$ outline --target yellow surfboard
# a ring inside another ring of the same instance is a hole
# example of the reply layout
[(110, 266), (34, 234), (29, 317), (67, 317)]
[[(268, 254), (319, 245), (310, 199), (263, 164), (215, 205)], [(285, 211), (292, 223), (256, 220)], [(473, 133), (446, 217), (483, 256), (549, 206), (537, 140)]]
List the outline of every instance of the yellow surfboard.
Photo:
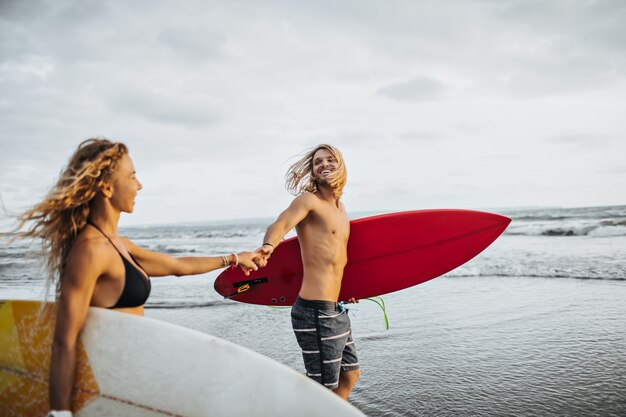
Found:
[[(48, 377), (50, 362), (50, 349), (54, 328), (54, 309), (52, 305), (42, 306), (41, 303), (30, 301), (0, 301), (0, 383), (0, 416), (45, 416), (48, 410)], [(77, 363), (78, 371), (72, 401), (74, 405), (74, 410), (79, 411), (91, 400), (98, 397), (100, 393), (82, 341), (78, 345)]]

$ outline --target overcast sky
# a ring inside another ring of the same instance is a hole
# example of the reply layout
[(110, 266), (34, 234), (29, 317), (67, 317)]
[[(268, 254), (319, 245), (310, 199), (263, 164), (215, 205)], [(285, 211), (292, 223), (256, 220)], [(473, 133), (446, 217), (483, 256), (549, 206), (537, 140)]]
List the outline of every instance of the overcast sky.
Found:
[(123, 224), (145, 224), (275, 216), (292, 200), (284, 187), (284, 174), (291, 161), (313, 145), (325, 142), (338, 146), (345, 155), (349, 176), (343, 199), (349, 211), (394, 211), (443, 207), (466, 208), (616, 205), (626, 202), (626, 1), (437, 0), (217, 1), (123, 1), (1, 0), (0, 9), (0, 194), (7, 209), (16, 212), (44, 197), (80, 140), (100, 136), (127, 143), (144, 188), (137, 199), (135, 215), (123, 217)]

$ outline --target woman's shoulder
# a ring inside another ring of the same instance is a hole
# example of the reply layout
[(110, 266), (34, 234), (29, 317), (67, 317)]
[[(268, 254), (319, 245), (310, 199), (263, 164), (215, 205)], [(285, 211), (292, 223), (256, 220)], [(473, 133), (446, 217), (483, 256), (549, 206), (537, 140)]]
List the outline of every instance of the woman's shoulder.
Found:
[(110, 244), (103, 238), (84, 236), (79, 234), (74, 242), (65, 260), (65, 264), (63, 281), (67, 284), (73, 283), (76, 287), (87, 285), (88, 282), (95, 282), (104, 274), (109, 270), (112, 264), (112, 256)]
[(113, 248), (111, 247), (111, 243), (103, 236), (88, 230), (83, 230), (76, 237), (68, 254), (68, 261), (72, 258), (85, 258), (89, 259), (96, 258), (107, 258)]

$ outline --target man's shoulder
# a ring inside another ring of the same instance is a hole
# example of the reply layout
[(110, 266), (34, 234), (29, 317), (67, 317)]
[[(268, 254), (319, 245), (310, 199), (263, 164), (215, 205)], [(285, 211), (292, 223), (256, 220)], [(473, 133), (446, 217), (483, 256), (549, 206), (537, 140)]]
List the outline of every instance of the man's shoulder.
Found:
[(315, 205), (319, 202), (319, 198), (314, 195), (313, 193), (305, 192), (295, 197), (294, 202), (298, 204), (302, 204), (304, 205), (311, 206)]

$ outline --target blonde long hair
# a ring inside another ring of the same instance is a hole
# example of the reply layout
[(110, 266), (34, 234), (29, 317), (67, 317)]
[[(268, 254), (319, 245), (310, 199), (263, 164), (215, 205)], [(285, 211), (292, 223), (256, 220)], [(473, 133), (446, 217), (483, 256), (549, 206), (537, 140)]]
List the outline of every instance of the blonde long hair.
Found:
[(315, 153), (322, 149), (328, 150), (337, 160), (338, 164), (337, 168), (330, 176), (329, 183), (333, 190), (333, 194), (336, 199), (340, 199), (343, 193), (343, 189), (347, 180), (347, 172), (343, 156), (337, 148), (331, 145), (325, 144), (320, 144), (306, 153), (302, 158), (289, 167), (286, 176), (286, 188), (294, 195), (299, 195), (305, 192), (313, 193), (317, 191), (317, 183), (313, 176), (313, 158)]
[[(56, 280), (55, 294), (58, 298), (60, 287), (60, 278), (64, 272), (66, 258), (78, 233), (82, 230), (88, 219), (93, 199), (115, 171), (122, 156), (129, 153), (126, 145), (99, 138), (84, 140), (70, 159), (67, 166), (62, 172), (56, 184), (49, 192), (45, 199), (27, 211), (17, 217), (18, 225), (14, 232), (16, 237), (41, 239), (41, 254), (46, 260), (45, 264), (47, 272), (46, 296)], [(27, 224), (31, 225), (26, 231), (22, 230)]]

